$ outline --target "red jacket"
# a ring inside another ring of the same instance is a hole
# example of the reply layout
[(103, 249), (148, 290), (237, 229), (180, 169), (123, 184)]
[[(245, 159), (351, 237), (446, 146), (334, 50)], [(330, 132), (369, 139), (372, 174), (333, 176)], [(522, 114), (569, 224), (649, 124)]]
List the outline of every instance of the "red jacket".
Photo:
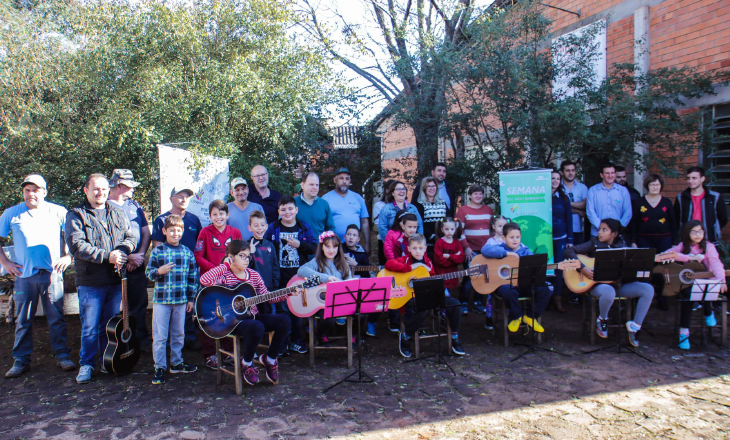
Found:
[[(409, 255), (405, 255), (398, 258), (388, 260), (385, 265), (386, 269), (391, 271), (396, 272), (406, 273), (412, 271), (413, 258)], [(435, 274), (432, 262), (429, 259), (427, 255), (424, 255), (423, 265), (424, 263), (429, 270), (431, 275), (435, 275)]]
[(383, 246), (384, 254), (387, 260), (400, 257), (408, 253), (407, 248), (407, 239), (401, 231), (389, 230), (385, 238)]
[(194, 253), (197, 264), (200, 270), (201, 275), (221, 264), (226, 255), (226, 246), (233, 240), (242, 240), (241, 232), (237, 228), (227, 225), (221, 233), (215, 226), (211, 224), (202, 229), (197, 240)]
[[(451, 243), (447, 243), (442, 237), (435, 242), (434, 253), (435, 273), (438, 275), (457, 271), (460, 264), (465, 261), (465, 254), (461, 242), (455, 239)], [(448, 289), (455, 289), (458, 285), (458, 279), (454, 278), (449, 280), (444, 280), (444, 286)], [(444, 254), (449, 254), (449, 258), (444, 258)]]

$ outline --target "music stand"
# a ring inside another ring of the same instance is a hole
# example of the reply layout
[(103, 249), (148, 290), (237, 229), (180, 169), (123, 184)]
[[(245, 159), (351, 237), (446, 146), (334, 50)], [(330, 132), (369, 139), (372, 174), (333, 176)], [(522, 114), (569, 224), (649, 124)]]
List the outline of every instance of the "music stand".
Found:
[[(655, 264), (656, 249), (643, 249), (624, 248), (620, 249), (605, 249), (597, 250), (595, 255), (594, 274), (593, 281), (616, 282), (615, 288), (619, 297), (620, 290), (624, 283), (637, 281), (646, 282), (650, 277)], [(615, 348), (618, 354), (634, 354), (652, 363), (652, 360), (636, 351), (633, 347), (621, 342), (624, 326), (622, 322), (623, 311), (621, 305), (621, 301), (617, 301), (618, 305), (618, 330), (615, 344), (584, 352), (582, 354), (589, 354)], [(623, 347), (627, 351), (621, 351)]]
[[(387, 311), (390, 297), (390, 292), (393, 281), (393, 277), (382, 277), (380, 278), (362, 278), (340, 282), (328, 283), (325, 295), (325, 301), (324, 318), (356, 316), (357, 321), (358, 366), (356, 370), (350, 373), (340, 380), (322, 391), (324, 393), (345, 382), (362, 383), (372, 383), (376, 382), (362, 370), (362, 349), (363, 339), (361, 333), (361, 318), (362, 314), (377, 313)], [(352, 341), (347, 341), (348, 345)]]
[[(513, 286), (516, 279), (518, 289), (529, 289), (531, 296), (531, 308), (534, 316), (535, 304), (535, 290), (536, 286), (544, 286), (546, 283), (548, 254), (536, 254), (534, 255), (523, 256), (519, 258), (519, 264), (518, 268), (512, 268), (511, 277), (511, 285)], [(524, 352), (513, 359), (509, 362), (514, 362), (529, 353), (536, 354), (536, 350), (541, 350), (547, 352), (554, 353), (569, 357), (569, 355), (552, 349), (548, 349), (538, 346), (535, 340), (535, 330), (531, 331), (531, 343), (527, 344), (515, 342), (515, 345), (520, 345), (529, 347)], [(537, 321), (537, 317), (533, 316), (533, 321)]]
[[(455, 372), (445, 359), (441, 349), (441, 316), (440, 309), (445, 308), (445, 290), (443, 278), (427, 278), (429, 279), (413, 280), (412, 283), (414, 291), (415, 305), (416, 312), (430, 311), (433, 310), (437, 317), (438, 323), (437, 350), (435, 354), (420, 357), (416, 359), (406, 360), (404, 363), (416, 362), (426, 360), (435, 364), (443, 364), (447, 366), (452, 373), (456, 376)], [(435, 361), (430, 359), (436, 357)]]
[[(697, 279), (692, 282), (690, 289), (690, 296), (685, 300), (691, 303), (696, 302), (704, 303), (706, 301), (715, 302), (719, 300), (720, 286), (720, 281), (709, 279)], [(706, 326), (705, 319), (701, 319), (701, 343), (703, 348), (709, 353), (709, 346), (708, 339), (715, 343), (721, 348), (721, 344), (716, 341), (712, 332), (711, 327), (709, 333), (710, 337), (707, 336), (708, 331), (708, 327)]]

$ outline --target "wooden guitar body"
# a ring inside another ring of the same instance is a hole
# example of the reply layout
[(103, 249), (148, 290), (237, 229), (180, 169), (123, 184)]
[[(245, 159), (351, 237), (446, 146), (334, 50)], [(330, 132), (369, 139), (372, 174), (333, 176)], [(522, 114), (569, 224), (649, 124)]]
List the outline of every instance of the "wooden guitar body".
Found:
[[(565, 285), (573, 292), (578, 294), (587, 292), (595, 286), (598, 282), (589, 279), (579, 271), (564, 272), (563, 276)], [(578, 255), (577, 257), (580, 262), (591, 270), (595, 267), (595, 258), (592, 258), (585, 255)], [(600, 282), (606, 284), (610, 284), (613, 282)]]
[(129, 324), (130, 330), (124, 332), (124, 321), (122, 315), (120, 314), (110, 320), (106, 326), (106, 331), (109, 342), (103, 354), (103, 362), (105, 367), (108, 372), (118, 375), (123, 375), (129, 373), (137, 363), (140, 357), (140, 345), (138, 341), (131, 330), (135, 324), (135, 319), (129, 316)]
[[(692, 283), (695, 273), (705, 272), (707, 268), (701, 263), (693, 261), (686, 263), (674, 263), (656, 266), (652, 273), (657, 274), (661, 274), (665, 280), (665, 286), (662, 295), (666, 297), (678, 295), (681, 289), (689, 287)], [(713, 277), (710, 273), (709, 277)]]
[[(512, 255), (508, 255), (500, 259), (491, 259), (478, 255), (472, 259), (470, 266), (473, 267), (477, 265), (488, 268), (487, 275), (474, 277), (471, 278), (473, 287), (479, 294), (488, 294), (493, 292), (500, 287), (504, 285), (510, 285), (518, 273), (519, 262), (519, 258)], [(551, 270), (557, 268), (564, 271), (564, 276), (569, 273), (573, 274), (577, 271), (573, 270), (580, 266), (576, 260), (567, 260), (556, 264), (548, 264), (546, 268)]]
[[(299, 317), (305, 318), (314, 315), (316, 312), (325, 308), (326, 284), (322, 284), (311, 288), (305, 289), (303, 293), (297, 296), (287, 297), (287, 304), (291, 313)], [(302, 285), (305, 279), (295, 275), (287, 284), (287, 287)]]
[(405, 289), (405, 295), (401, 291), (395, 298), (392, 294), (389, 303), (389, 309), (398, 309), (404, 306), (413, 296), (413, 289), (412, 282), (414, 279), (427, 278), (431, 276), (429, 270), (424, 267), (420, 266), (406, 273), (400, 272), (395, 272), (384, 269), (378, 273), (377, 277), (394, 277), (394, 285), (395, 285)]

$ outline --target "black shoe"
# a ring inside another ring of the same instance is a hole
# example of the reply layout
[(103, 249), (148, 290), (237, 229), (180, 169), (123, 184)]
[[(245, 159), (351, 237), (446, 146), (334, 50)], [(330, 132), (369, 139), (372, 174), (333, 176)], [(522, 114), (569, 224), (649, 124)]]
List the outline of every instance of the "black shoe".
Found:
[(15, 378), (20, 376), (25, 373), (30, 371), (30, 366), (21, 363), (16, 360), (10, 370), (5, 373), (5, 378)]
[(493, 330), (494, 329), (494, 325), (493, 318), (491, 317), (486, 317), (485, 320), (485, 329), (489, 330)]
[(389, 322), (389, 331), (395, 333), (400, 331), (400, 325), (396, 322)]
[(192, 373), (197, 371), (197, 367), (195, 366), (189, 365), (183, 362), (179, 363), (181, 364), (171, 366), (170, 369), (170, 374), (187, 373)]
[(410, 358), (411, 356), (410, 343), (410, 339), (405, 339), (405, 334), (400, 332), (399, 333), (399, 350), (401, 355), (406, 358)]
[(165, 370), (161, 368), (156, 368), (155, 373), (151, 383), (156, 385), (165, 383), (166, 382), (165, 377)]
[(459, 355), (465, 355), (465, 352), (462, 347), (458, 338), (452, 338), (452, 350), (454, 354)]
[(306, 354), (309, 350), (308, 346), (304, 343), (300, 341), (294, 341), (289, 344), (289, 350), (302, 354)]

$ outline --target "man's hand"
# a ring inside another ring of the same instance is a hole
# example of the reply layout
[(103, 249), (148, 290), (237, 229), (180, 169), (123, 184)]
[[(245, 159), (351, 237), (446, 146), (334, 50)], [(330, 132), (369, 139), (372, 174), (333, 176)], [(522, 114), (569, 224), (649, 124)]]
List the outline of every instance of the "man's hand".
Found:
[(8, 260), (7, 262), (2, 262), (2, 267), (9, 273), (19, 278), (22, 274), (22, 266), (13, 262)]
[(70, 264), (71, 262), (71, 256), (69, 255), (65, 255), (57, 260), (57, 262), (55, 263), (53, 268), (57, 273), (62, 274)]
[(470, 262), (473, 257), (474, 253), (471, 248), (468, 247), (464, 249), (466, 260)]
[(113, 250), (109, 255), (109, 262), (115, 266), (119, 267), (120, 266), (127, 262), (127, 257), (122, 251), (118, 250)]
[(588, 278), (588, 279), (593, 280), (593, 270), (588, 268), (589, 267), (584, 267), (581, 269), (581, 273)]
[(194, 307), (194, 303), (192, 302), (188, 302), (186, 307), (186, 311), (187, 313), (191, 313), (192, 312)]
[(170, 270), (176, 266), (176, 264), (171, 262), (162, 266), (158, 269), (158, 274), (160, 275), (164, 275), (170, 272)]
[(133, 253), (128, 256), (127, 265), (127, 269), (128, 271), (132, 271), (144, 264), (144, 254)]

